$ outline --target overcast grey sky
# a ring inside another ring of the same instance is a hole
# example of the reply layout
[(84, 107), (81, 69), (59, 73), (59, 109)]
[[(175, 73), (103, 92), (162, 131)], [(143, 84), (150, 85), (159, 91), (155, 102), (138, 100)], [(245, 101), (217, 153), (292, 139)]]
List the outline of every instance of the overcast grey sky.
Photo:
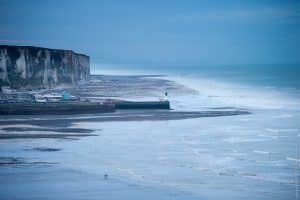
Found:
[(73, 0), (0, 0), (0, 44), (34, 45), (53, 48), (73, 49), (78, 52), (90, 55), (93, 63), (175, 64), (180, 65), (187, 64), (261, 64), (300, 63), (300, 1), (272, 1), (260, 0), (238, 1), (172, 0), (118, 0), (79, 1)]

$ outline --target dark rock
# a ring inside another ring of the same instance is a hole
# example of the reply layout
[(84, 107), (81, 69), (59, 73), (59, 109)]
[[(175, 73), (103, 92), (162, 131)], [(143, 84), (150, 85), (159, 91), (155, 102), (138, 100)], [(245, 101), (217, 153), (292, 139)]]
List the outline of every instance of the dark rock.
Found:
[(108, 174), (104, 174), (104, 179), (107, 180), (108, 178)]
[(48, 152), (54, 152), (62, 150), (60, 148), (56, 148), (44, 147), (38, 147), (31, 149), (35, 151)]

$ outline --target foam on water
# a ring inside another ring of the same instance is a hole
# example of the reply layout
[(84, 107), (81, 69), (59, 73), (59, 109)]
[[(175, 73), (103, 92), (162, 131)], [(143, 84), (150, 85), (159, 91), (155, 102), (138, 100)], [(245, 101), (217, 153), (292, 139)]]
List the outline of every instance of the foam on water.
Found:
[(267, 151), (255, 150), (253, 152), (258, 154), (262, 154), (267, 155), (271, 153)]
[(288, 132), (297, 132), (300, 130), (298, 129), (289, 128), (283, 129), (284, 128), (279, 129), (267, 128), (265, 130), (272, 133)]
[[(247, 85), (228, 82), (207, 77), (185, 75), (181, 77), (170, 73), (168, 79), (175, 80), (197, 91), (191, 94), (169, 93), (171, 105), (175, 110), (208, 110), (212, 109), (227, 110), (241, 108), (248, 108), (252, 113), (248, 115), (207, 118), (199, 118), (169, 121), (138, 121), (120, 122), (116, 121), (102, 122), (86, 121), (73, 123), (71, 128), (92, 129), (97, 136), (74, 141), (43, 140), (17, 143), (11, 141), (0, 146), (0, 156), (9, 155), (16, 157), (35, 157), (49, 161), (60, 162), (59, 167), (81, 171), (103, 178), (103, 174), (109, 174), (107, 184), (111, 180), (125, 180), (136, 185), (139, 189), (154, 185), (155, 187), (163, 189), (167, 186), (172, 191), (182, 191), (196, 195), (200, 199), (246, 199), (292, 199), (298, 186), (295, 181), (299, 176), (295, 175), (295, 171), (299, 173), (299, 158), (296, 147), (299, 143), (300, 117), (297, 95), (297, 89), (283, 89), (276, 86), (265, 87), (257, 85)], [(27, 150), (36, 147), (49, 147), (62, 148), (62, 151), (49, 153), (23, 150), (25, 146)], [(85, 187), (85, 178), (78, 180), (80, 187)], [(107, 191), (118, 191), (111, 185)], [(77, 118), (88, 118), (90, 115), (81, 115)], [(26, 180), (28, 185), (32, 184), (33, 180)], [(187, 198), (173, 198), (177, 199), (189, 199)], [(45, 182), (39, 182), (41, 186)]]
[[(109, 65), (101, 65), (93, 64), (92, 70), (95, 74), (124, 75), (139, 75), (143, 74), (152, 75), (162, 74), (167, 76), (156, 78), (175, 81), (198, 92), (182, 95), (169, 93), (169, 98), (172, 102), (173, 108), (181, 110), (186, 109), (192, 110), (218, 106), (226, 106), (241, 107), (249, 109), (273, 109), (296, 110), (300, 110), (300, 90), (294, 84), (298, 84), (298, 82), (294, 80), (288, 80), (290, 83), (283, 82), (280, 78), (280, 74), (272, 73), (272, 70), (269, 70), (269, 74), (260, 74), (261, 70), (256, 70), (259, 72), (255, 72), (256, 67), (253, 67), (253, 71), (246, 71), (250, 68), (245, 68), (245, 69), (233, 67), (232, 69), (236, 69), (238, 73), (233, 70), (221, 67), (219, 68), (212, 67), (212, 70), (204, 66), (202, 72), (200, 66), (197, 70), (187, 67), (188, 70), (182, 70), (182, 68), (175, 68), (172, 70), (159, 70), (156, 68), (141, 68), (124, 65), (119, 66)], [(271, 76), (269, 78), (272, 82), (263, 82), (266, 84), (257, 84), (265, 76)], [(252, 77), (252, 82), (236, 82), (235, 79), (249, 79), (250, 73)], [(285, 113), (276, 117), (283, 118), (291, 117), (290, 113)], [(223, 76), (215, 76), (206, 72), (216, 70), (216, 74), (223, 74)], [(291, 69), (296, 73), (300, 70)], [(144, 100), (154, 100), (148, 97)], [(255, 79), (255, 73), (259, 78)], [(129, 100), (134, 100), (133, 98), (129, 98)], [(283, 86), (281, 87), (281, 82)]]
[[(203, 106), (214, 106), (218, 105), (240, 107), (251, 109), (271, 109), (300, 110), (300, 96), (296, 95), (299, 90), (285, 90), (279, 89), (275, 87), (269, 88), (260, 87), (256, 85), (255, 86), (231, 83), (218, 80), (211, 79), (203, 77), (199, 77), (184, 75), (186, 76), (168, 76), (167, 78), (178, 82), (198, 91), (198, 95), (192, 97), (187, 97), (183, 99), (187, 104), (191, 103), (193, 105), (196, 100), (198, 104), (202, 102)], [(291, 114), (285, 114), (278, 117), (286, 118), (291, 117)], [(191, 98), (191, 101), (187, 101)]]

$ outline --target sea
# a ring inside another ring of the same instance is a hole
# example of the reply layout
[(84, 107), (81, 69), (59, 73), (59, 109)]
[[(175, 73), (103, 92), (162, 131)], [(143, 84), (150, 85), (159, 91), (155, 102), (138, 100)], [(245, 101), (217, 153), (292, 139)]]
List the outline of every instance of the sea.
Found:
[[(94, 64), (92, 68), (92, 74), (113, 75), (116, 80), (123, 76), (150, 75), (150, 80), (163, 79), (187, 89), (175, 91), (171, 84), (159, 91), (162, 98), (170, 100), (172, 111), (179, 111), (243, 110), (251, 113), (244, 115), (205, 117), (172, 120), (92, 121), (77, 121), (68, 126), (75, 130), (90, 130), (95, 136), (76, 138), (12, 139), (0, 140), (0, 188), (0, 199), (176, 199), (262, 199), (300, 199), (300, 65), (245, 65), (169, 66), (141, 66)], [(39, 124), (28, 124), (25, 120), (46, 120), (53, 117), (10, 116), (9, 119), (19, 119), (19, 124), (5, 124), (7, 117), (1, 116), (1, 133), (8, 133), (9, 127), (15, 134), (27, 128), (38, 128)], [(122, 91), (118, 91), (118, 98), (134, 100), (156, 100), (159, 95), (143, 97), (143, 92), (149, 94), (148, 86), (138, 93), (132, 93), (122, 96)], [(141, 88), (142, 82), (133, 83), (131, 88)], [(53, 133), (44, 127), (40, 132)], [(91, 115), (82, 115), (77, 117), (87, 118)], [(64, 116), (68, 118), (76, 116)], [(51, 124), (48, 128), (55, 126)]]

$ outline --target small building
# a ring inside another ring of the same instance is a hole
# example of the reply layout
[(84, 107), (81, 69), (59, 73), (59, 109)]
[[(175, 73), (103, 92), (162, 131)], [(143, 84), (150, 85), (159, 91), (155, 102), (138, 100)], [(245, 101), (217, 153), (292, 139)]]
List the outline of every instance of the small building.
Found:
[(72, 97), (71, 94), (65, 91), (62, 93), (62, 98), (64, 101), (68, 101), (71, 100)]

